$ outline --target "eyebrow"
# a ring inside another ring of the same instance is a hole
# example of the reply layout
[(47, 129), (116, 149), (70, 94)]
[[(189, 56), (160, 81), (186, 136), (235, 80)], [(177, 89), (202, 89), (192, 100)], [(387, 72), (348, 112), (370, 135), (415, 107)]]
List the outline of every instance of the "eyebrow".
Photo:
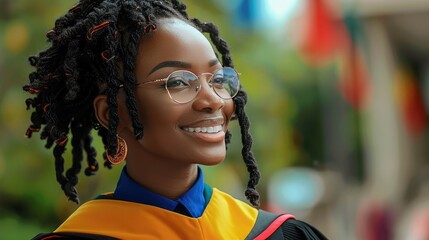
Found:
[[(166, 62), (162, 62), (157, 65), (150, 71), (148, 75), (149, 75), (158, 70), (162, 68), (169, 67), (189, 68), (193, 67), (192, 66), (190, 63), (179, 61), (164, 61)], [(220, 63), (218, 59), (213, 59), (208, 62), (208, 66), (211, 67), (219, 63)]]

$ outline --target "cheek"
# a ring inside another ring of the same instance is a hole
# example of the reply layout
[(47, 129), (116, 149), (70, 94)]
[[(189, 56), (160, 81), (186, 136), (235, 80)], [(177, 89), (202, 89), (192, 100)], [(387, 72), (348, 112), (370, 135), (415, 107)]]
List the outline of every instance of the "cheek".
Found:
[(155, 141), (160, 138), (166, 137), (176, 130), (180, 118), (183, 114), (183, 109), (173, 104), (169, 99), (165, 100), (160, 96), (152, 96), (140, 97), (140, 103), (136, 106), (138, 106), (139, 120), (143, 124), (144, 128), (144, 137), (148, 141), (152, 140)]
[(145, 113), (142, 117), (142, 122), (145, 128), (149, 130), (153, 128), (160, 128), (171, 129), (171, 128), (176, 126), (177, 122), (177, 117), (175, 113), (171, 111), (169, 111), (164, 108), (159, 108), (161, 109), (150, 109), (147, 111), (145, 111)]
[(142, 91), (136, 98), (137, 104), (137, 110), (139, 115), (139, 119), (144, 126), (145, 127), (153, 125), (156, 123), (169, 122), (169, 111), (166, 107), (169, 103), (164, 102), (162, 97)]

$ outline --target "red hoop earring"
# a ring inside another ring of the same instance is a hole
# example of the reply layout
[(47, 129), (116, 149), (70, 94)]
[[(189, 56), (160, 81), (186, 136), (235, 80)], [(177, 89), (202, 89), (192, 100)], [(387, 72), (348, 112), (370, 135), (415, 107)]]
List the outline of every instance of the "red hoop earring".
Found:
[(106, 151), (106, 155), (109, 162), (115, 165), (117, 165), (121, 163), (126, 159), (127, 153), (127, 146), (126, 141), (122, 138), (118, 136), (117, 135), (118, 144), (116, 153), (112, 156), (111, 157), (108, 153), (108, 151)]

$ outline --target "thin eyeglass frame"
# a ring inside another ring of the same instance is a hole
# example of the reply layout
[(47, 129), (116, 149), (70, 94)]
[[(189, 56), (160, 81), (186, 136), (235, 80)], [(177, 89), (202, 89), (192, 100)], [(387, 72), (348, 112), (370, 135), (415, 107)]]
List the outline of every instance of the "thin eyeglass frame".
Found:
[[(210, 72), (206, 73), (201, 73), (200, 75), (196, 75), (196, 74), (190, 71), (182, 69), (180, 70), (176, 70), (172, 72), (165, 78), (157, 79), (141, 83), (136, 83), (136, 87), (144, 86), (145, 85), (163, 81), (164, 82), (165, 82), (169, 79), (171, 75), (179, 71), (189, 73), (195, 76), (199, 84), (197, 87), (197, 93), (194, 97), (187, 101), (183, 102), (176, 100), (172, 97), (170, 92), (167, 87), (167, 84), (165, 84), (165, 89), (171, 100), (175, 102), (175, 103), (182, 104), (188, 103), (195, 99), (201, 89), (202, 83), (201, 85), (200, 77), (204, 75), (210, 74), (211, 75), (209, 79), (207, 81), (210, 87), (215, 93), (216, 95), (222, 99), (227, 100), (231, 99), (237, 95), (240, 88), (240, 83), (239, 78), (241, 74), (237, 72), (234, 68), (228, 67), (224, 67), (222, 68), (217, 70), (211, 73)], [(237, 76), (237, 81), (238, 83), (237, 90), (232, 97), (225, 98), (219, 95), (213, 87), (210, 82), (217, 71), (219, 71), (225, 68), (229, 68), (233, 70), (236, 74)]]

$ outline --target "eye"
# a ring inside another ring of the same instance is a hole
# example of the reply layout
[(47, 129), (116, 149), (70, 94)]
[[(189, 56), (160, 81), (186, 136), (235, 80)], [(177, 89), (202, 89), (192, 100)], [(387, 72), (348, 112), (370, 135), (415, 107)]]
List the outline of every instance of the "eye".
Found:
[(181, 88), (190, 87), (189, 81), (188, 81), (182, 77), (176, 77), (178, 76), (170, 78), (169, 78), (167, 82), (166, 83), (168, 89)]
[(218, 89), (222, 89), (224, 88), (224, 84), (225, 84), (227, 80), (225, 79), (223, 75), (217, 74), (216, 75), (215, 74), (211, 80), (211, 82), (212, 86)]

